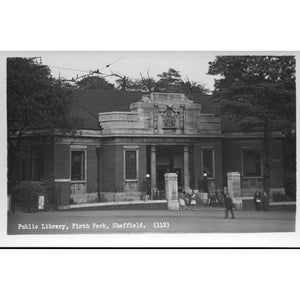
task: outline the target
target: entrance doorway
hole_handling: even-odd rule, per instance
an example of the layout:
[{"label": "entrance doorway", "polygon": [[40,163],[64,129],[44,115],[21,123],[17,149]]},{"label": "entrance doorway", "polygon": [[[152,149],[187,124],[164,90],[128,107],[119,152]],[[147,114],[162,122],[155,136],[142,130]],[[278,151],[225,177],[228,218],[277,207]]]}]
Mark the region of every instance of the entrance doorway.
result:
[{"label": "entrance doorway", "polygon": [[183,176],[182,178],[183,170],[183,146],[157,146],[156,157],[156,167],[157,185],[157,189],[164,192],[165,186],[164,174],[168,172],[177,173],[178,186],[178,190],[182,192],[183,184]]}]

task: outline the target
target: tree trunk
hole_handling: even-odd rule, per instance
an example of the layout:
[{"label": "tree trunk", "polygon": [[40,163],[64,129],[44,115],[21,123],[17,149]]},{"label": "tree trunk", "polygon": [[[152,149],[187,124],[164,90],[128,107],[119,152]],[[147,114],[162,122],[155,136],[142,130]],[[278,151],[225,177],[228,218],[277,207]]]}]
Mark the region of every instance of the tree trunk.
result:
[{"label": "tree trunk", "polygon": [[271,167],[271,144],[272,140],[271,133],[270,125],[268,120],[267,119],[264,125],[264,136],[263,141],[264,145],[264,149],[263,178],[263,187],[265,192],[269,195],[270,193],[270,187]]}]

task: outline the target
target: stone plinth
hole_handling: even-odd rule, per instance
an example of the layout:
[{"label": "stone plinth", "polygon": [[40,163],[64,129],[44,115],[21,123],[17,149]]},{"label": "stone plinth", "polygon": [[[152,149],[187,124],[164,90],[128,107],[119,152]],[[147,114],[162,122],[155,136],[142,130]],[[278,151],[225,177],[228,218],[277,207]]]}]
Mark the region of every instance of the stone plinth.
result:
[{"label": "stone plinth", "polygon": [[168,202],[168,209],[171,210],[179,210],[178,193],[178,192],[177,173],[167,173],[164,175],[165,181],[165,195]]},{"label": "stone plinth", "polygon": [[231,172],[227,173],[227,188],[228,192],[232,198],[235,205],[237,209],[242,209],[242,201],[241,192],[240,173],[238,172]]}]

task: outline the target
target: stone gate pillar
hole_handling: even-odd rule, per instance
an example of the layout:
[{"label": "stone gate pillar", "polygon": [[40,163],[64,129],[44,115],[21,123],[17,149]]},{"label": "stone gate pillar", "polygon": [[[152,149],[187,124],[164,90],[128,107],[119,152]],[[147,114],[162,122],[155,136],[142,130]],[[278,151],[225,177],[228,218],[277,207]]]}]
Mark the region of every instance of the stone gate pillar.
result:
[{"label": "stone gate pillar", "polygon": [[232,198],[233,199],[233,203],[235,204],[237,209],[242,209],[242,201],[241,192],[240,173],[238,172],[231,172],[227,173],[227,186],[228,192]]},{"label": "stone gate pillar", "polygon": [[165,195],[168,202],[168,209],[171,210],[179,210],[178,191],[177,173],[167,173],[164,175],[165,181]]}]

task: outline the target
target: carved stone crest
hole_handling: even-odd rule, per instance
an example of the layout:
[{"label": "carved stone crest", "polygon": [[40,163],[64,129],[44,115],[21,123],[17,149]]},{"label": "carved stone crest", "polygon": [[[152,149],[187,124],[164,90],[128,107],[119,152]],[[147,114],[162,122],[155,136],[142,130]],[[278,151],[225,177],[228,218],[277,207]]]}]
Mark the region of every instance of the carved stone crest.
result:
[{"label": "carved stone crest", "polygon": [[176,118],[178,114],[179,113],[174,111],[172,106],[168,105],[165,111],[161,112],[162,119],[163,123],[163,129],[175,129],[176,127]]},{"label": "carved stone crest", "polygon": [[[158,105],[154,105],[154,129],[157,130],[158,128],[158,114],[160,114],[162,121],[162,129],[182,129],[183,131],[184,125],[184,114],[185,108],[184,106],[180,106],[180,110],[175,110],[171,104],[167,105],[165,110],[160,110]],[[178,118],[179,122],[176,122]]]}]

